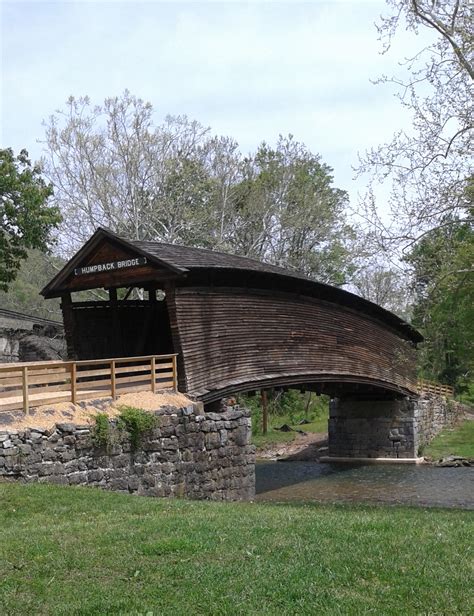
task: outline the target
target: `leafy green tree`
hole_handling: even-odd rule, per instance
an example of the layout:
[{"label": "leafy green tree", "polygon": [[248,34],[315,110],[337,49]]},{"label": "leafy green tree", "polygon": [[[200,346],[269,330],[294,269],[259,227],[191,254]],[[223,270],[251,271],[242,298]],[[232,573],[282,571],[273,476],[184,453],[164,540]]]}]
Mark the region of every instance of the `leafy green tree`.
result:
[{"label": "leafy green tree", "polygon": [[126,91],[122,96],[106,99],[102,105],[92,106],[89,98],[69,99],[66,110],[51,117],[46,127],[44,168],[55,189],[54,201],[63,213],[61,232],[63,254],[67,255],[79,248],[99,225],[131,238],[200,246],[253,257],[301,271],[325,281],[342,284],[350,273],[351,263],[347,242],[352,232],[345,220],[346,193],[332,186],[331,169],[303,145],[288,137],[280,137],[275,148],[262,144],[254,155],[242,159],[235,141],[229,138],[212,136],[209,129],[183,116],[168,117],[162,125],[155,125],[152,106]]},{"label": "leafy green tree", "polygon": [[51,255],[46,255],[36,249],[28,251],[28,257],[22,262],[15,279],[8,285],[8,292],[0,290],[0,307],[35,316],[61,321],[62,317],[59,298],[55,299],[45,300],[38,292],[54,277],[64,264],[64,260]]},{"label": "leafy green tree", "polygon": [[10,284],[15,278],[21,264],[27,257],[27,250],[35,248],[43,251],[47,250],[51,232],[59,223],[61,218],[57,207],[48,205],[48,198],[53,194],[52,186],[47,184],[43,179],[38,166],[33,166],[28,158],[28,153],[23,149],[16,158],[12,149],[1,149],[0,155],[0,289],[7,291]]},{"label": "leafy green tree", "polygon": [[353,256],[347,248],[353,233],[345,218],[345,208],[347,204],[347,193],[333,186],[332,169],[321,161],[319,156],[313,154],[302,144],[295,141],[291,136],[280,137],[275,149],[262,142],[255,155],[242,161],[241,181],[234,187],[234,218],[229,243],[235,252],[300,271],[324,281],[339,284],[346,282],[351,272]]},{"label": "leafy green tree", "polygon": [[408,260],[414,268],[415,291],[417,300],[414,311],[414,324],[422,330],[425,340],[420,356],[422,372],[425,376],[454,385],[461,391],[474,381],[474,236],[474,230],[470,224],[458,221],[436,230],[421,240],[412,252]]},{"label": "leafy green tree", "polygon": [[[160,197],[160,215],[155,222],[161,229],[166,230],[166,241],[171,243],[180,242],[184,244],[212,248],[214,244],[212,230],[215,226],[214,214],[212,204],[215,198],[216,185],[204,163],[197,158],[181,156],[166,161],[167,172],[163,182],[163,193]],[[154,198],[150,194],[150,199]]]}]

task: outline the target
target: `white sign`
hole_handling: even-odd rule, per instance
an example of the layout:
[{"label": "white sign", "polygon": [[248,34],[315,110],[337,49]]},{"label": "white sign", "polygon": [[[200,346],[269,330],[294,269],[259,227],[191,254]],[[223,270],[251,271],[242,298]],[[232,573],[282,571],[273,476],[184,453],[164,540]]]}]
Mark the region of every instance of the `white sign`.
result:
[{"label": "white sign", "polygon": [[74,269],[74,274],[77,276],[82,275],[93,274],[119,270],[127,268],[135,267],[147,264],[147,260],[146,257],[138,257],[120,261],[97,264],[82,267]]}]

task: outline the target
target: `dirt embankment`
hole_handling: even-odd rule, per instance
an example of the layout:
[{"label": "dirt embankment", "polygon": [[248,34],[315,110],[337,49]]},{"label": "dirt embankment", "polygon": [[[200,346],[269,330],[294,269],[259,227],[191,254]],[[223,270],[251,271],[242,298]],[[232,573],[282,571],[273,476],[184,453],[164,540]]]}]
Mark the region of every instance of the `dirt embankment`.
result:
[{"label": "dirt embankment", "polygon": [[51,404],[32,409],[27,416],[23,411],[6,411],[0,412],[0,430],[21,430],[34,427],[49,429],[58,423],[72,423],[78,425],[92,424],[94,416],[100,413],[105,413],[111,418],[119,415],[121,406],[132,406],[141,408],[145,410],[156,410],[164,406],[173,406],[179,408],[191,404],[190,400],[183,394],[172,392],[166,392],[154,394],[150,392],[137,392],[123,395],[114,401],[110,398],[88,400],[77,404],[65,403]]},{"label": "dirt embankment", "polygon": [[262,459],[275,459],[293,461],[305,461],[316,460],[323,456],[328,454],[327,444],[328,442],[328,437],[327,433],[308,433],[304,434],[297,434],[294,440],[284,443],[264,445],[257,450],[257,458]]}]

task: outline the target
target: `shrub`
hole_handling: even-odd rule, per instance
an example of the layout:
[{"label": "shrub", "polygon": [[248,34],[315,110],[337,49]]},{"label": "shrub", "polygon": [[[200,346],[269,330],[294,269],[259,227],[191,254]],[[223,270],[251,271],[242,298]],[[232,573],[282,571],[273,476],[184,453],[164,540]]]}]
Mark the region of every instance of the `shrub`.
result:
[{"label": "shrub", "polygon": [[98,413],[94,418],[95,424],[92,431],[92,439],[95,445],[99,447],[105,446],[109,446],[110,434],[110,429],[109,418],[107,414],[103,413]]},{"label": "shrub", "polygon": [[158,425],[158,417],[152,413],[148,412],[143,409],[129,406],[121,406],[117,424],[118,429],[127,431],[130,435],[130,439],[132,450],[136,450],[139,446],[143,435],[150,431]]}]

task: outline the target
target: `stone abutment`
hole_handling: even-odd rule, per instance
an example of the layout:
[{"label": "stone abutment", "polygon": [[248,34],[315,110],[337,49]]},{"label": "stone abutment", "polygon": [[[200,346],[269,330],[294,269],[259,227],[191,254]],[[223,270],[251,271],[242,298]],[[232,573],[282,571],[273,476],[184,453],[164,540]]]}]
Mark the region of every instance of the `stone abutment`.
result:
[{"label": "stone abutment", "polygon": [[25,430],[0,432],[0,476],[14,478],[30,482],[45,482],[69,485],[90,485],[122,492],[161,497],[179,496],[195,499],[228,500],[251,500],[255,493],[255,447],[249,444],[251,431],[249,412],[236,406],[226,408],[221,413],[205,413],[199,403],[182,408],[164,407],[156,411],[158,426],[142,436],[139,447],[134,451],[128,434],[118,429],[116,420],[110,420],[111,441],[107,445],[97,446],[91,425],[58,424],[52,429],[30,428]]}]

